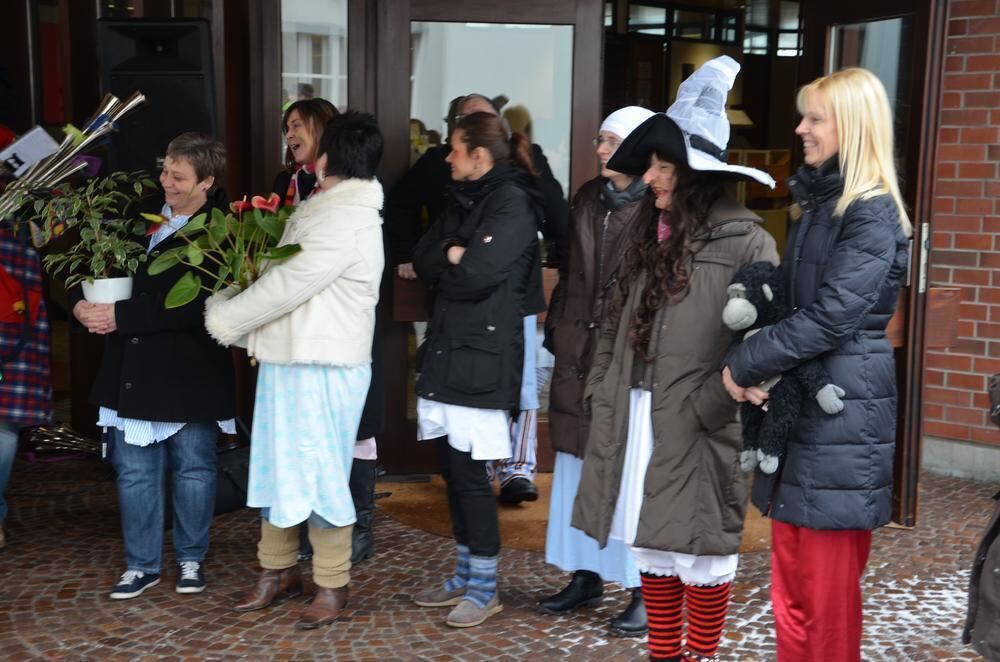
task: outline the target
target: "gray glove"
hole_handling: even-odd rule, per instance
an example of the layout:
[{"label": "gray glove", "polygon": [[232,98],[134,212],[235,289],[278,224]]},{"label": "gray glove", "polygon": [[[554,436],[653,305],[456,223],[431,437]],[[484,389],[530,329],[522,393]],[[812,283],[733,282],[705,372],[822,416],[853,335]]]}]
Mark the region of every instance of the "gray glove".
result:
[{"label": "gray glove", "polygon": [[845,395],[845,391],[840,387],[834,384],[827,384],[818,391],[816,395],[816,399],[819,405],[824,412],[829,415],[839,414],[844,408],[844,404],[842,399]]},{"label": "gray glove", "polygon": [[778,456],[765,454],[762,450],[758,449],[757,452],[758,465],[761,471],[766,474],[773,474],[779,466],[779,460]]}]

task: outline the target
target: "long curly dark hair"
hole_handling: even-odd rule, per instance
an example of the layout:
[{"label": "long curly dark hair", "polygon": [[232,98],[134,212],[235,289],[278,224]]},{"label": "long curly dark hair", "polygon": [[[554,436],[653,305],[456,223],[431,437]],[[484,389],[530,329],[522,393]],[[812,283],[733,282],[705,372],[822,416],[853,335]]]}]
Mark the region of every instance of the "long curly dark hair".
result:
[{"label": "long curly dark hair", "polygon": [[[626,251],[622,276],[619,282],[620,292],[619,305],[624,305],[630,290],[642,273],[649,274],[629,329],[629,341],[634,351],[646,361],[651,361],[653,357],[648,352],[652,326],[657,310],[670,301],[683,298],[688,290],[690,277],[688,270],[691,253],[691,241],[707,223],[709,211],[725,192],[725,182],[717,175],[692,170],[682,165],[675,164],[677,171],[669,218],[671,234],[662,244],[657,239],[659,210],[649,204],[653,213],[647,222],[637,224]],[[663,155],[656,153],[657,159],[668,160]]]}]

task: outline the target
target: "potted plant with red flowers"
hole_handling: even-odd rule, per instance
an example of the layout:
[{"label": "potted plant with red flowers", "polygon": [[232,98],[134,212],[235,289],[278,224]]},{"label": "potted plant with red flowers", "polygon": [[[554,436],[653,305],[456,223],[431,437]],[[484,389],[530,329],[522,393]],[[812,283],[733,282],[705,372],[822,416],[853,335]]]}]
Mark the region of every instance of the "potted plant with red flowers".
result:
[{"label": "potted plant with red flowers", "polygon": [[[181,276],[166,295],[165,304],[167,308],[180,307],[195,299],[201,289],[213,294],[223,289],[233,288],[241,292],[258,278],[268,262],[286,259],[302,249],[298,244],[279,245],[286,222],[294,208],[290,206],[281,207],[281,198],[275,193],[267,198],[257,196],[232,203],[228,215],[217,208],[210,214],[202,213],[193,218],[176,233],[186,241],[185,245],[165,251],[150,263],[148,270],[151,275],[161,273],[178,264],[183,264],[193,267]],[[145,218],[153,223],[163,223],[163,217],[153,214],[143,214]],[[211,268],[205,266],[206,261],[212,263]]]}]

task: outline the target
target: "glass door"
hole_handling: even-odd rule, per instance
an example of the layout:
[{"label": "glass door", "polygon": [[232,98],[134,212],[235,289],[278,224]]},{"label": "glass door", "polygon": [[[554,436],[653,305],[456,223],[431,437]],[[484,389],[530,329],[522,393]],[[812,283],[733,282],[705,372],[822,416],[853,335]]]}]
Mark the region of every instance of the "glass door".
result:
[{"label": "glass door", "polygon": [[[386,192],[427,151],[446,149],[455,99],[476,92],[492,99],[513,129],[525,132],[542,150],[567,199],[580,184],[596,174],[590,141],[600,121],[600,62],[605,6],[600,0],[575,0],[558,3],[538,3],[531,0],[456,3],[439,0],[412,0],[407,3],[386,2],[378,14],[376,58],[377,79],[376,104],[387,147],[383,164]],[[379,441],[380,462],[392,473],[427,472],[438,466],[432,450],[416,442],[415,355],[427,317],[423,283],[401,279],[391,271],[394,320],[386,334],[386,434]],[[539,413],[539,468],[551,466],[545,414]],[[423,230],[435,220],[425,212],[413,215]]]},{"label": "glass door", "polygon": [[896,350],[899,401],[894,479],[894,521],[908,527],[916,523],[922,425],[922,389],[925,313],[927,302],[926,274],[935,140],[943,63],[944,2],[888,0],[877,3],[851,0],[834,3],[803,3],[805,39],[799,79],[804,82],[845,67],[858,66],[874,72],[885,86],[893,106],[902,195],[911,213],[914,229],[911,245],[909,280],[900,295],[897,311],[887,330]]}]

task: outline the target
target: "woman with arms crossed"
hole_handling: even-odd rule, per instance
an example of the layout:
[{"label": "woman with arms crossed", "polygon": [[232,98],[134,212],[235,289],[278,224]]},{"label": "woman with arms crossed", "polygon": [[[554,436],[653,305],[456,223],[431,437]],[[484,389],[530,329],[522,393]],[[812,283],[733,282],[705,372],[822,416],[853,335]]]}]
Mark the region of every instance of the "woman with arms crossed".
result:
[{"label": "woman with arms crossed", "polygon": [[474,627],[502,609],[496,587],[500,545],[496,500],[486,474],[486,461],[510,457],[510,412],[519,409],[524,347],[524,316],[544,311],[537,232],[540,204],[531,178],[530,141],[521,133],[510,134],[501,117],[480,111],[459,119],[450,141],[452,150],[447,158],[455,185],[450,191],[445,211],[418,243],[413,255],[416,272],[435,289],[434,309],[422,351],[421,374],[417,384],[418,436],[436,442],[447,491],[458,558],[454,577],[414,595],[414,603],[425,607],[454,606],[445,622],[452,627]]}]

